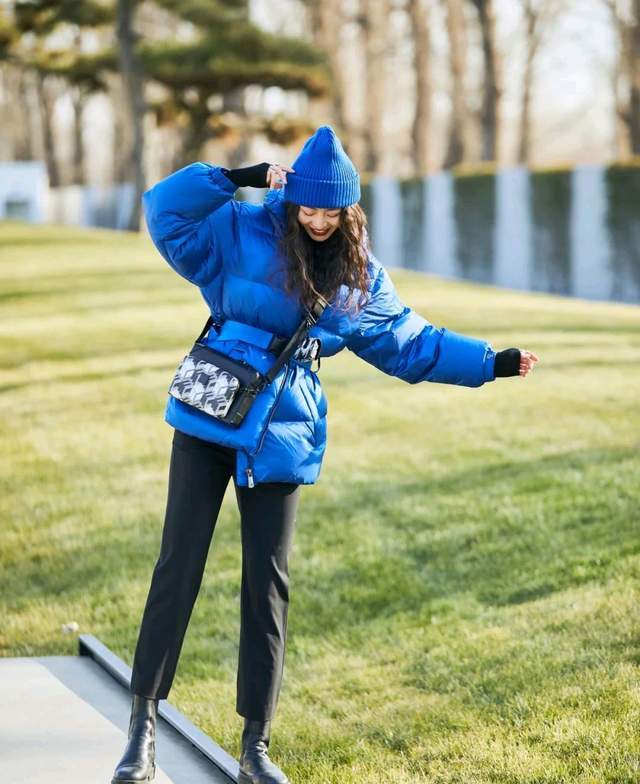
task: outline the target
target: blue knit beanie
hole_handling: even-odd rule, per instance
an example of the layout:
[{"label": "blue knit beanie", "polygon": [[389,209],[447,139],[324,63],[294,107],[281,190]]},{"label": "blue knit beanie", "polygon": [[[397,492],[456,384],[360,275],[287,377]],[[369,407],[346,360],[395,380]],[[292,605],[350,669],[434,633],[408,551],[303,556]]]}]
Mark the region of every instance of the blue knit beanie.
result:
[{"label": "blue knit beanie", "polygon": [[287,181],[284,187],[283,199],[304,206],[327,209],[348,206],[359,201],[361,196],[359,175],[354,165],[345,152],[339,139],[330,125],[323,125],[306,141],[300,153],[291,166],[296,171],[287,173]]}]

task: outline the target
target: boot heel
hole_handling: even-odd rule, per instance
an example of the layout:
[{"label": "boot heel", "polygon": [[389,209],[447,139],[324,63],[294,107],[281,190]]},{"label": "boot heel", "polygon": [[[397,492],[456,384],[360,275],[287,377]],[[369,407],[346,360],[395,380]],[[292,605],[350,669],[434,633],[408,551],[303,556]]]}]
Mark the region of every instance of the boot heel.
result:
[{"label": "boot heel", "polygon": [[154,763],[153,769],[145,780],[135,779],[126,779],[115,777],[112,780],[111,784],[148,784],[153,781],[154,781],[156,773],[156,768]]},{"label": "boot heel", "polygon": [[146,777],[148,778],[142,780],[138,779],[131,779],[113,778],[111,784],[148,784],[155,780],[156,771],[155,766],[150,774]]}]

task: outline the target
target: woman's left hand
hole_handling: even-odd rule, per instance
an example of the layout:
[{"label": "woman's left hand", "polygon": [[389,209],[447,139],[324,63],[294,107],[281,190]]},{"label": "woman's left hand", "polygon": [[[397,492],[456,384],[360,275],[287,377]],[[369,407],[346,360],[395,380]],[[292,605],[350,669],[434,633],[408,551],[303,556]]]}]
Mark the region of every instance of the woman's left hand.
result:
[{"label": "woman's left hand", "polygon": [[520,349],[521,356],[520,360],[520,364],[519,375],[525,377],[534,368],[535,362],[539,361],[539,358],[533,353],[529,351]]},{"label": "woman's left hand", "polygon": [[531,352],[513,347],[497,352],[495,359],[495,377],[521,376],[525,377],[531,370],[534,366],[534,363],[538,361],[538,357]]}]

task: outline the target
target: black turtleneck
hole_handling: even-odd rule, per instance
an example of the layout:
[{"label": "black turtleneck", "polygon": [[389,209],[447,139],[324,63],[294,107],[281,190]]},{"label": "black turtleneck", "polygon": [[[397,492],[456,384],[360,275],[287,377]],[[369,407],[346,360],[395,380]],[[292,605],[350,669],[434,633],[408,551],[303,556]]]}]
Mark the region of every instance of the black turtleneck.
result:
[{"label": "black turtleneck", "polygon": [[302,229],[303,235],[305,239],[305,243],[309,251],[311,262],[313,269],[313,280],[316,287],[321,292],[325,289],[327,281],[327,273],[332,257],[339,252],[342,244],[340,234],[338,230],[334,231],[330,237],[325,240],[316,240],[309,236],[306,230]]}]

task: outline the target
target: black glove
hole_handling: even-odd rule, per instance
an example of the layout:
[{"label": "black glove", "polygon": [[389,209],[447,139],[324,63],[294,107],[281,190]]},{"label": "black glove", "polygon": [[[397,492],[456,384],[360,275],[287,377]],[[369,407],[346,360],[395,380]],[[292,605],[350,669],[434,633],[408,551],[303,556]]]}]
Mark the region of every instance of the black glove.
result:
[{"label": "black glove", "polygon": [[519,371],[521,356],[520,350],[516,348],[510,348],[496,353],[495,360],[495,377],[501,377],[514,376],[519,375]]},{"label": "black glove", "polygon": [[267,172],[270,164],[266,162],[262,163],[247,167],[232,169],[221,167],[221,171],[235,184],[239,187],[246,186],[260,188],[268,188],[267,178]]}]

